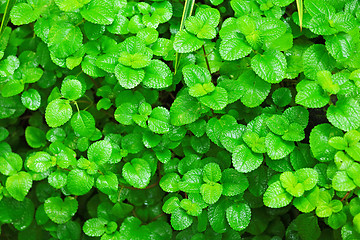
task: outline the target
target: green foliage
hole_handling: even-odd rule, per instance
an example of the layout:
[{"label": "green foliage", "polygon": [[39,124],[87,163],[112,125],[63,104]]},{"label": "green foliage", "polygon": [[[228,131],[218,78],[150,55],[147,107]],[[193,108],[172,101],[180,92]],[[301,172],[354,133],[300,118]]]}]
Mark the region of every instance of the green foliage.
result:
[{"label": "green foliage", "polygon": [[68,240],[93,239],[266,239],[360,239],[360,55],[360,6],[357,0],[230,0],[185,1],[171,0],[120,1],[112,0],[3,0],[0,10],[2,17],[0,38],[0,239],[51,239]]}]

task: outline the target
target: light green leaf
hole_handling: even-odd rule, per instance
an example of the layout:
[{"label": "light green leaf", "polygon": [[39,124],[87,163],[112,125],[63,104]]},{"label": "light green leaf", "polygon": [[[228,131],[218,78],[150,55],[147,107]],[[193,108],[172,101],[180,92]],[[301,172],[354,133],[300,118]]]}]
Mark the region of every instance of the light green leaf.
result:
[{"label": "light green leaf", "polygon": [[272,133],[268,133],[265,139],[265,143],[267,151],[268,154],[270,158],[274,160],[281,159],[285,157],[291,153],[294,149],[295,147],[294,142],[285,141],[280,137]]},{"label": "light green leaf", "polygon": [[197,50],[201,48],[204,43],[203,41],[197,38],[197,37],[190,33],[185,30],[180,30],[175,36],[175,37],[173,45],[175,51],[179,53],[189,53]]},{"label": "light green leaf", "polygon": [[41,97],[39,93],[36,89],[31,88],[31,89],[28,90],[23,92],[21,96],[21,101],[24,106],[29,109],[33,111],[37,110],[40,106],[41,102]]},{"label": "light green leaf", "polygon": [[239,59],[244,57],[251,53],[252,49],[244,40],[236,37],[233,38],[225,39],[223,39],[220,44],[219,51],[219,52],[222,58],[227,61],[231,61]]},{"label": "light green leaf", "polygon": [[328,108],[327,113],[327,117],[330,123],[341,130],[348,131],[356,129],[360,127],[360,105],[358,101],[354,99],[350,98],[346,98],[348,99],[341,99],[336,102],[336,105],[332,105]]},{"label": "light green leaf", "polygon": [[116,10],[115,6],[115,2],[107,0],[91,0],[89,4],[82,8],[80,12],[84,19],[85,19],[90,22],[97,24],[104,25],[109,25],[114,21]]},{"label": "light green leaf", "polygon": [[15,25],[22,25],[30,23],[34,21],[38,18],[40,14],[32,8],[30,4],[26,3],[17,3],[12,9],[10,14],[11,20],[11,22]]},{"label": "light green leaf", "polygon": [[4,152],[0,158],[0,173],[4,175],[10,176],[15,174],[22,169],[22,165],[23,163],[22,159],[18,154],[11,152]]},{"label": "light green leaf", "polygon": [[177,173],[166,173],[161,179],[159,183],[159,184],[161,188],[162,189],[167,192],[175,192],[179,191],[179,187],[180,177]]},{"label": "light green leaf", "polygon": [[298,92],[295,98],[295,102],[306,107],[313,108],[319,108],[323,107],[329,103],[330,99],[326,92],[322,89],[320,85],[315,82],[307,80],[303,80],[298,84],[296,88]]},{"label": "light green leaf", "polygon": [[106,225],[108,222],[108,221],[102,218],[93,218],[86,220],[86,221],[83,226],[83,230],[86,235],[94,237],[99,237],[105,233],[106,229]]},{"label": "light green leaf", "polygon": [[58,224],[62,224],[67,222],[74,216],[77,211],[78,207],[78,203],[76,199],[72,197],[66,197],[63,202],[63,200],[59,197],[50,197],[45,201],[44,205],[44,209],[48,217],[54,222]]},{"label": "light green leaf", "polygon": [[50,167],[55,166],[56,162],[56,159],[49,154],[45,152],[41,152],[41,151],[30,155],[27,159],[26,164],[29,169],[35,172],[43,172],[47,171]]},{"label": "light green leaf", "polygon": [[38,128],[30,126],[28,126],[25,131],[25,137],[26,141],[30,147],[34,148],[38,148],[43,147],[47,144],[46,137],[44,131]]},{"label": "light green leaf", "polygon": [[265,81],[258,76],[252,71],[245,71],[244,73],[240,75],[237,81],[238,84],[237,84],[240,89],[241,93],[241,101],[244,105],[248,107],[253,108],[258,106],[265,100],[269,93],[271,88],[271,84]]},{"label": "light green leaf", "polygon": [[332,187],[337,191],[349,191],[353,190],[356,186],[351,178],[347,175],[346,171],[337,171],[335,175],[332,180]]},{"label": "light green leaf", "polygon": [[165,88],[171,85],[172,83],[172,74],[170,68],[163,62],[159,60],[155,59],[151,61],[150,65],[145,68],[145,75],[143,80],[142,83],[145,87],[158,89]]},{"label": "light green leaf", "polygon": [[340,130],[336,128],[329,124],[321,124],[316,126],[312,129],[309,140],[311,149],[311,150],[315,158],[322,162],[326,162],[331,161],[333,160],[337,150],[328,144],[328,142],[331,137],[337,136],[341,136],[344,134]]},{"label": "light green leaf", "polygon": [[327,51],[324,45],[320,44],[315,44],[311,46],[305,51],[303,55],[304,73],[306,77],[310,79],[315,80],[317,79],[317,72],[323,70],[327,70],[331,72],[335,65],[335,61]]},{"label": "light green leaf", "polygon": [[325,44],[326,48],[329,52],[336,60],[343,61],[350,57],[353,53],[355,49],[355,42],[351,35],[346,33],[337,33],[339,34],[328,36],[330,37],[326,37],[326,41]]},{"label": "light green leaf", "polygon": [[269,186],[264,194],[263,199],[265,206],[272,208],[279,208],[287,206],[292,200],[293,198],[289,193],[285,191],[285,190],[281,185],[280,181],[277,181],[273,183],[269,185]]},{"label": "light green leaf", "polygon": [[63,81],[61,87],[61,94],[66,98],[70,100],[76,100],[81,97],[82,93],[82,87],[81,82],[75,79],[70,79]]},{"label": "light green leaf", "polygon": [[32,178],[30,174],[26,172],[22,171],[12,175],[6,179],[6,183],[5,185],[8,192],[13,198],[19,201],[24,201],[25,197],[28,193],[30,189],[32,186]]},{"label": "light green leaf", "polygon": [[285,73],[287,65],[287,63],[284,55],[282,52],[275,50],[267,50],[269,51],[265,51],[262,55],[258,54],[254,57],[253,57],[251,61],[251,65],[256,74],[260,76],[261,78],[270,83],[278,83],[282,81],[285,77]]},{"label": "light green leaf", "polygon": [[228,96],[227,91],[223,88],[219,87],[215,87],[214,91],[213,91],[210,93],[199,98],[200,102],[206,106],[212,109],[216,110],[220,110],[226,107],[226,106],[228,102]]},{"label": "light green leaf", "polygon": [[274,115],[272,116],[266,120],[266,124],[272,132],[278,135],[283,135],[288,131],[289,127],[289,122],[287,118],[281,115]]},{"label": "light green leaf", "polygon": [[157,107],[153,109],[148,120],[148,126],[151,131],[158,134],[162,134],[167,133],[170,129],[170,114],[168,110],[166,108],[162,107]]},{"label": "light green leaf", "polygon": [[211,83],[211,76],[208,70],[204,68],[194,64],[187,64],[182,70],[183,75],[185,84],[189,87],[191,87],[197,84]]},{"label": "light green leaf", "polygon": [[217,202],[221,196],[223,188],[219,183],[209,183],[211,184],[205,183],[207,184],[203,184],[200,189],[200,192],[205,202],[209,204],[213,204]]},{"label": "light green leaf", "polygon": [[262,154],[254,153],[246,146],[244,145],[240,145],[235,151],[232,156],[232,162],[236,170],[242,173],[245,173],[250,172],[256,169],[261,165],[263,161],[263,157]]},{"label": "light green leaf", "polygon": [[148,162],[142,159],[138,158],[134,158],[129,162],[124,165],[122,172],[122,174],[126,181],[132,186],[136,188],[144,188],[149,184],[151,176],[151,170],[150,166]]},{"label": "light green leaf", "polygon": [[193,222],[193,217],[188,215],[184,210],[179,208],[180,209],[175,210],[171,215],[171,220],[170,218],[171,226],[172,226],[174,230],[180,231],[185,229],[189,227]]},{"label": "light green leaf", "polygon": [[88,137],[88,138],[92,136],[95,130],[95,120],[91,114],[87,111],[84,111],[82,110],[74,114],[71,120],[71,125],[74,130],[74,132],[83,137]]},{"label": "light green leaf", "polygon": [[128,67],[125,66],[121,64],[117,64],[115,68],[115,75],[118,80],[120,85],[126,89],[130,89],[134,88],[140,84],[143,80],[145,76],[145,71],[142,69],[135,69]]},{"label": "light green leaf", "polygon": [[60,24],[56,24],[51,27],[49,31],[48,39],[48,43],[49,49],[57,58],[65,58],[71,55],[77,51],[82,45],[83,36],[80,28],[69,23],[62,23]]},{"label": "light green leaf", "polygon": [[60,8],[60,10],[67,12],[68,11],[70,12],[78,9],[82,7],[86,4],[92,0],[55,0],[56,5]]},{"label": "light green leaf", "polygon": [[92,189],[94,182],[94,178],[88,174],[85,170],[75,169],[74,169],[69,172],[66,186],[70,193],[77,196],[86,194],[87,193]]},{"label": "light green leaf", "polygon": [[46,108],[45,113],[45,117],[47,124],[51,127],[58,127],[63,125],[71,119],[72,113],[73,113],[72,108],[69,103],[69,101],[62,99],[56,99],[52,101],[51,101]]},{"label": "light green leaf", "polygon": [[171,124],[175,126],[180,126],[192,123],[201,117],[201,106],[197,99],[187,94],[183,95],[177,96],[170,109],[170,114]]},{"label": "light green leaf", "polygon": [[231,227],[232,228],[237,231],[241,231],[245,229],[249,224],[251,219],[251,210],[248,204],[243,203],[240,203],[232,205],[230,207],[226,209],[226,218],[228,222]]},{"label": "light green leaf", "polygon": [[105,173],[107,174],[101,175],[99,176],[96,181],[96,187],[102,192],[109,195],[112,194],[116,193],[118,189],[118,180],[117,176],[114,173],[110,172]]},{"label": "light green leaf", "polygon": [[89,148],[87,153],[90,161],[93,161],[98,164],[103,164],[109,161],[112,153],[112,146],[110,142],[105,140],[101,140],[92,144]]}]

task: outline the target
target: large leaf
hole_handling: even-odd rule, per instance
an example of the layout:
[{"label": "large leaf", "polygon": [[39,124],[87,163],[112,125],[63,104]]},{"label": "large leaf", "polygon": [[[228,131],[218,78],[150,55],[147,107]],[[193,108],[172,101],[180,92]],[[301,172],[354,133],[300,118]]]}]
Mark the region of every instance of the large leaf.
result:
[{"label": "large leaf", "polygon": [[267,50],[269,51],[265,51],[262,55],[258,54],[254,57],[253,57],[251,61],[251,65],[253,69],[261,78],[270,83],[278,83],[282,81],[285,77],[285,73],[287,65],[287,63],[284,55],[282,52],[275,50]]},{"label": "large leaf", "polygon": [[330,123],[331,123],[336,127],[342,130],[347,131],[353,130],[359,128],[360,126],[360,105],[358,101],[354,99],[350,98],[346,98],[348,99],[342,99],[336,102],[336,105],[331,105],[328,109],[327,113],[327,117]]},{"label": "large leaf", "polygon": [[273,183],[269,185],[269,186],[264,194],[263,199],[265,206],[267,206],[273,208],[279,208],[287,206],[292,200],[293,198],[281,185],[280,181],[277,181]]},{"label": "large leaf", "polygon": [[63,202],[63,200],[59,197],[50,197],[45,201],[44,206],[45,211],[49,218],[54,222],[58,224],[62,224],[70,220],[72,216],[74,216],[78,208],[78,204],[77,200],[71,197],[66,197]]},{"label": "large leaf", "polygon": [[5,186],[10,195],[15,199],[19,201],[23,201],[28,193],[32,185],[32,178],[30,174],[26,172],[22,171],[21,171],[7,178]]},{"label": "large leaf", "polygon": [[144,160],[139,158],[136,158],[131,160],[131,162],[126,163],[123,168],[123,176],[127,182],[131,185],[136,188],[145,188],[148,184],[150,181],[151,174],[151,170],[150,166],[148,162]]}]

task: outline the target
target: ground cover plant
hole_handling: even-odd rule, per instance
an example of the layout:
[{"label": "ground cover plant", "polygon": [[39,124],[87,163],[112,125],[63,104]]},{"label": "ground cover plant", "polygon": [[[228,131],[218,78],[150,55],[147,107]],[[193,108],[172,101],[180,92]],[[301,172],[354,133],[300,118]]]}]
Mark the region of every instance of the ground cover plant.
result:
[{"label": "ground cover plant", "polygon": [[360,32],[360,3],[356,0],[149,0],[143,1],[105,0],[0,0],[2,17],[0,47],[0,239],[56,239],[65,240],[96,239],[107,240],[226,239],[267,240],[360,239]]}]

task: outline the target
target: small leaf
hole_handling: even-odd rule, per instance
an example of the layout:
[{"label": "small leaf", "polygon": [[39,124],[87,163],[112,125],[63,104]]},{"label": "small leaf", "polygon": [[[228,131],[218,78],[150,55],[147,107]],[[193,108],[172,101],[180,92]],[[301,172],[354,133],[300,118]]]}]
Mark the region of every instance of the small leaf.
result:
[{"label": "small leaf", "polygon": [[145,74],[144,79],[142,82],[143,85],[149,88],[153,88],[158,89],[165,88],[171,85],[172,83],[172,76],[170,68],[163,62],[155,59],[151,61],[150,65],[145,68]]},{"label": "small leaf", "polygon": [[74,169],[69,172],[67,181],[67,185],[66,185],[70,193],[77,196],[86,194],[87,193],[92,189],[94,182],[94,178],[86,173],[86,171],[78,169]]},{"label": "small leaf", "polygon": [[282,52],[275,50],[267,50],[269,51],[265,51],[262,55],[258,54],[254,57],[253,57],[251,61],[251,65],[254,70],[261,78],[270,83],[277,83],[281,82],[284,78],[285,76],[285,72],[287,65],[287,63],[285,57]]},{"label": "small leaf", "polygon": [[203,184],[200,189],[200,192],[205,202],[209,204],[213,204],[217,202],[221,196],[223,188],[219,183],[213,183],[209,184],[205,183],[207,184]]},{"label": "small leaf", "polygon": [[354,99],[350,98],[346,99],[341,99],[337,101],[336,105],[332,105],[328,108],[327,113],[327,117],[330,123],[331,123],[336,127],[342,130],[347,131],[353,130],[359,128],[360,126],[360,105],[358,101]]},{"label": "small leaf", "polygon": [[22,165],[23,163],[22,159],[18,154],[10,152],[6,152],[1,156],[0,157],[0,173],[4,175],[10,176],[15,174],[22,169]]},{"label": "small leaf", "polygon": [[134,88],[140,84],[143,80],[145,76],[145,73],[143,69],[135,69],[128,67],[125,66],[121,64],[117,64],[115,68],[115,75],[118,80],[120,85],[126,89],[130,89]]},{"label": "small leaf", "polygon": [[254,153],[246,146],[244,145],[240,145],[233,154],[232,159],[233,164],[235,169],[241,173],[245,173],[250,172],[256,169],[261,165],[263,161],[263,157],[262,154]]},{"label": "small leaf", "polygon": [[251,210],[249,206],[247,204],[243,203],[238,203],[240,204],[232,205],[226,209],[226,217],[228,222],[231,227],[232,228],[237,231],[241,231],[245,229],[249,224],[251,219]]},{"label": "small leaf", "polygon": [[185,229],[189,227],[193,222],[193,217],[188,215],[187,214],[184,210],[179,208],[180,209],[175,210],[171,215],[171,219],[170,221],[172,226],[174,230],[180,231]]},{"label": "small leaf", "polygon": [[244,57],[251,53],[252,49],[244,40],[234,37],[236,38],[231,38],[222,40],[220,44],[219,51],[220,54],[223,59],[227,61],[231,61],[239,59]]},{"label": "small leaf", "polygon": [[74,130],[74,132],[83,137],[91,137],[95,131],[95,120],[93,116],[87,111],[85,111],[81,110],[73,115],[71,119],[71,125]]},{"label": "small leaf", "polygon": [[293,142],[285,141],[283,140],[278,136],[272,133],[268,133],[265,139],[265,143],[267,151],[268,154],[270,158],[274,160],[281,159],[285,157],[291,153],[294,150],[295,146]]},{"label": "small leaf", "polygon": [[39,93],[36,89],[31,88],[31,89],[28,90],[23,92],[21,96],[21,101],[24,106],[29,109],[33,111],[37,110],[40,106],[41,102],[41,97]]},{"label": "small leaf", "polygon": [[175,36],[174,42],[173,44],[174,50],[178,53],[189,53],[197,50],[201,48],[204,42],[196,37],[196,36],[190,33],[185,30],[180,30]]},{"label": "small leaf", "polygon": [[71,197],[66,197],[63,202],[63,200],[59,197],[50,197],[45,201],[44,206],[45,211],[48,217],[54,222],[58,224],[62,224],[67,222],[74,216],[77,211],[78,207],[78,203],[77,200]]},{"label": "small leaf", "polygon": [[148,120],[148,126],[151,131],[158,134],[162,134],[167,133],[170,129],[170,114],[168,110],[166,108],[162,107],[157,107],[153,109]]},{"label": "small leaf", "polygon": [[81,97],[82,93],[82,86],[80,81],[74,79],[70,79],[62,82],[61,89],[61,94],[66,98],[70,100],[76,100]]},{"label": "small leaf", "polygon": [[107,220],[100,218],[93,218],[86,220],[86,221],[83,226],[83,230],[86,235],[94,237],[99,237],[103,235],[105,233],[106,229],[106,225],[108,222]]},{"label": "small leaf", "polygon": [[6,183],[5,185],[7,190],[11,196],[15,199],[19,201],[24,201],[25,197],[28,193],[30,189],[32,186],[32,178],[30,174],[26,172],[22,171],[12,175],[6,179]]},{"label": "small leaf", "polygon": [[148,162],[142,159],[138,158],[134,158],[129,162],[124,165],[122,174],[126,181],[132,186],[136,188],[144,188],[149,184],[151,175],[151,170],[150,166]]},{"label": "small leaf", "polygon": [[292,200],[293,198],[281,185],[280,181],[277,181],[273,183],[269,185],[269,186],[264,194],[263,199],[265,206],[272,208],[279,208],[287,206]]},{"label": "small leaf", "polygon": [[51,127],[58,127],[63,125],[70,120],[71,117],[73,112],[69,102],[63,99],[56,99],[52,101],[51,101],[46,108],[45,113],[45,117],[47,124]]}]

